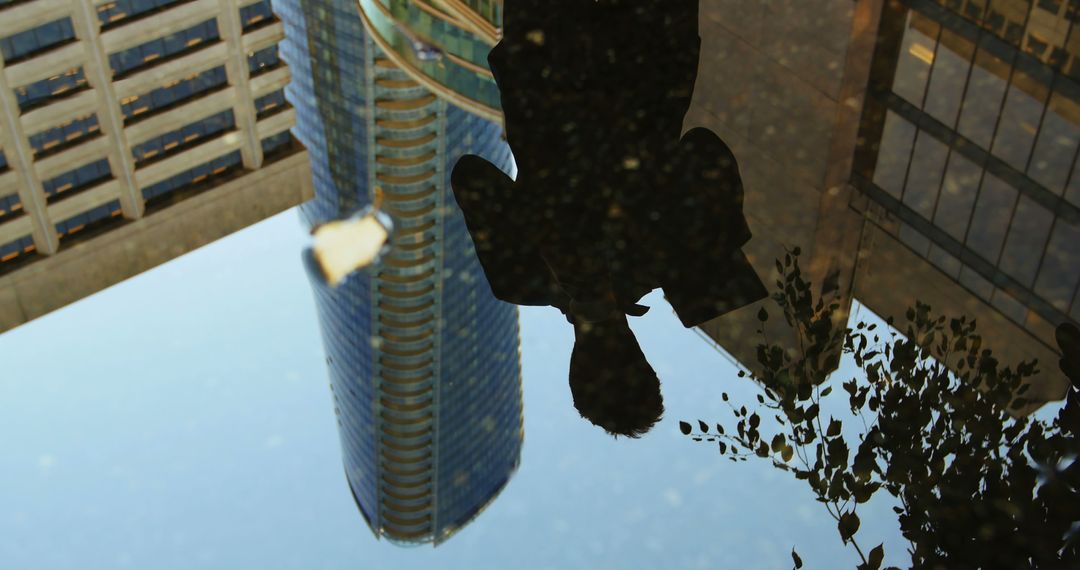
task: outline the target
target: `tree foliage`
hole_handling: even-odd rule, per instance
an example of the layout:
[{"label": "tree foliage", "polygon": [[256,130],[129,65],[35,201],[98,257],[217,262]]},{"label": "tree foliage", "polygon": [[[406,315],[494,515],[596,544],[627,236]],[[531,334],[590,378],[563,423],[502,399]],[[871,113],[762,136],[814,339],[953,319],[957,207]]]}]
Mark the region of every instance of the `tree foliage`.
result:
[{"label": "tree foliage", "polygon": [[[1030,404],[1024,397],[1037,370],[1035,361],[1005,367],[981,343],[974,320],[933,315],[932,308],[920,302],[906,312],[901,336],[860,322],[854,329],[838,325],[832,317],[838,306],[813,299],[810,285],[801,276],[796,248],[776,263],[781,275],[773,299],[800,342],[795,353],[767,340],[768,311],[759,311],[763,341],[757,348],[758,367],[750,375],[762,389],[756,403],[740,404],[722,393],[732,412],[734,426],[680,423],[681,431],[697,440],[717,443],[721,454],[738,463],[755,456],[805,482],[835,521],[840,539],[858,552],[862,569],[879,569],[885,556],[882,544],[867,551],[857,540],[860,506],[882,490],[898,499],[897,520],[915,568],[1080,568],[1080,465],[1076,435],[1080,426],[1080,397],[1074,384],[1065,406],[1054,420],[1042,421],[1016,413]],[[851,357],[862,372],[855,378],[839,378],[833,374],[843,353]],[[850,410],[846,418],[823,417],[822,408]],[[846,398],[846,406],[822,406],[830,398]]]}]

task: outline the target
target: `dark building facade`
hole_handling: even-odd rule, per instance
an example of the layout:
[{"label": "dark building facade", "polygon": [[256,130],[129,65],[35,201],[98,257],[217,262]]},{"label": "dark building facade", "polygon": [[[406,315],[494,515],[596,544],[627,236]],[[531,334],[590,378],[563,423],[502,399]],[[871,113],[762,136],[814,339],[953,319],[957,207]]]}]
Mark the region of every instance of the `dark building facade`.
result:
[{"label": "dark building facade", "polygon": [[294,72],[287,94],[297,113],[296,135],[310,151],[316,198],[302,207],[303,218],[312,225],[344,216],[371,203],[377,186],[383,194],[382,209],[395,219],[394,249],[375,267],[352,277],[336,290],[313,284],[328,362],[348,481],[360,510],[377,536],[408,543],[443,541],[468,522],[498,495],[518,466],[523,436],[519,339],[516,307],[497,301],[490,292],[448,182],[455,160],[466,153],[479,154],[510,171],[513,161],[499,124],[454,105],[425,85],[432,82],[380,48],[367,27],[387,15],[379,10],[363,12],[349,0],[275,0],[275,8],[287,24],[282,53]]},{"label": "dark building facade", "polygon": [[883,12],[863,118],[852,183],[900,221],[896,236],[908,247],[1030,333],[1039,334],[1029,323],[1038,318],[1053,323],[1080,320],[1080,171],[1076,170],[1080,139],[1080,68],[1068,43],[1078,7],[1071,2],[935,2],[912,0],[887,4]]},{"label": "dark building facade", "polygon": [[[803,271],[823,296],[839,301],[838,325],[848,321],[854,301],[881,316],[899,319],[918,301],[929,304],[936,314],[975,318],[984,346],[1006,363],[1036,360],[1041,364],[1028,395],[1036,403],[1061,399],[1069,383],[1053,364],[1061,357],[1053,337],[1056,325],[1077,319],[1078,248],[1076,155],[1078,146],[1077,80],[1080,37],[1073,32],[1077,3],[1039,0],[808,0],[796,3],[702,4],[702,62],[687,127],[702,125],[719,132],[738,158],[746,190],[745,211],[754,237],[744,249],[765,283],[773,283],[779,276],[772,264],[793,246],[801,246]],[[751,306],[702,325],[701,330],[736,360],[750,367],[756,363],[758,306]],[[773,326],[769,337],[797,353],[798,340]]]}]

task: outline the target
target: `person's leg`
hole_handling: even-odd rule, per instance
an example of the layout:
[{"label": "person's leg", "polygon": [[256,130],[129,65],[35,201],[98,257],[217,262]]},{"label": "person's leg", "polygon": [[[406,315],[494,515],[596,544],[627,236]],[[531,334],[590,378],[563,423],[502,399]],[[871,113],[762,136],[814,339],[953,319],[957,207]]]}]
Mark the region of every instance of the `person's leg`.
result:
[{"label": "person's leg", "polygon": [[451,182],[455,197],[474,242],[477,255],[494,295],[501,300],[520,305],[550,305],[563,308],[562,294],[536,247],[535,223],[531,219],[532,208],[522,199],[512,180],[499,169],[484,159],[474,155],[468,155],[461,158],[452,171]]}]

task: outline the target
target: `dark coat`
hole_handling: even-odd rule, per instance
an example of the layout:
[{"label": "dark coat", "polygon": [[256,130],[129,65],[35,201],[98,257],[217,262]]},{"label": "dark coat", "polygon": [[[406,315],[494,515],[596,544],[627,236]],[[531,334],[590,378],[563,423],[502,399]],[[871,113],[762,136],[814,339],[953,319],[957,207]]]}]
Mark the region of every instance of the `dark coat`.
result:
[{"label": "dark coat", "polygon": [[662,288],[685,326],[693,326],[764,297],[767,293],[740,249],[751,237],[742,212],[743,189],[734,155],[714,133],[697,128],[679,137],[694,88],[700,42],[697,32],[697,0],[577,1],[507,0],[504,37],[488,58],[501,92],[507,138],[518,165],[516,181],[479,157],[465,156],[452,173],[452,185],[495,297],[515,304],[556,306],[567,312],[571,300],[589,305],[613,293],[618,306],[629,315],[645,312],[636,302],[654,288]]}]

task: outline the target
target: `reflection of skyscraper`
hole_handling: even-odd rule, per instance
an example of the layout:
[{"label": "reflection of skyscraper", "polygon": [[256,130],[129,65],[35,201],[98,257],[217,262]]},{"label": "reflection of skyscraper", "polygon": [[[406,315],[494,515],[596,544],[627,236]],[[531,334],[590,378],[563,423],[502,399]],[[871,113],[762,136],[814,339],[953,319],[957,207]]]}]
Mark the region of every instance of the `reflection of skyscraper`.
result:
[{"label": "reflection of skyscraper", "polygon": [[[409,62],[421,56],[441,59],[435,70],[456,66],[453,46],[442,46],[422,27],[414,32],[404,22],[392,23],[390,17],[413,3],[389,3],[385,11],[370,5],[363,14],[352,0],[287,0],[276,4],[288,26],[283,52],[295,75],[288,94],[298,113],[297,136],[310,148],[317,197],[303,207],[306,219],[313,224],[344,215],[369,203],[376,185],[384,191],[383,209],[395,218],[394,250],[375,269],[352,278],[336,291],[316,285],[316,300],[323,332],[349,483],[361,512],[377,535],[405,542],[442,541],[472,518],[501,491],[518,464],[522,439],[522,409],[516,309],[492,298],[449,186],[449,173],[458,156],[476,152],[509,169],[512,160],[498,124],[447,102],[450,93],[464,105],[478,90],[463,90],[460,76],[447,88]],[[380,34],[389,22],[391,32],[402,31],[403,44]],[[470,35],[460,30],[452,37],[459,47]],[[490,81],[477,69],[473,82]]]},{"label": "reflection of skyscraper", "polygon": [[[746,158],[747,212],[756,240],[749,245],[763,274],[785,244],[802,246],[806,263],[820,287],[844,300],[856,298],[880,315],[900,315],[919,298],[939,312],[977,317],[984,344],[1007,362],[1038,358],[1043,371],[1031,393],[1034,399],[1060,397],[1066,383],[1055,369],[1054,325],[1080,318],[1077,284],[1080,279],[1080,174],[1075,166],[1080,134],[1077,45],[1071,30],[1076,3],[1022,0],[900,1],[857,0],[856,5],[822,11],[815,5],[766,12],[759,37],[736,31],[751,48],[724,39],[734,34],[719,27],[702,38],[738,52],[717,62],[750,61],[712,74],[735,79],[733,88],[699,80],[698,105],[722,124],[732,131],[736,156]],[[753,362],[756,339],[743,333],[754,325],[752,310],[707,324],[702,329],[741,360]],[[791,45],[784,53],[775,52],[770,41],[781,32]]]}]

